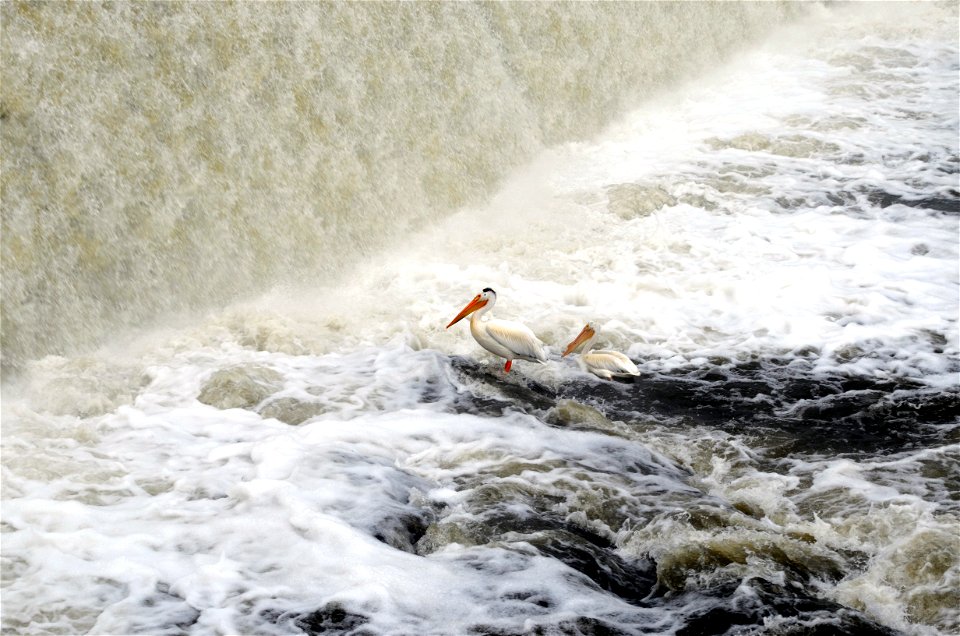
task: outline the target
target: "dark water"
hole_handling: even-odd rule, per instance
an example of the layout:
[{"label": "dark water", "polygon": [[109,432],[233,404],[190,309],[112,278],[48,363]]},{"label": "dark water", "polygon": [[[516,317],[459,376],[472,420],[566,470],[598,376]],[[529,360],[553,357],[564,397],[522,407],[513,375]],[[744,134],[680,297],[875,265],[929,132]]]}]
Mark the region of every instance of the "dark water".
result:
[{"label": "dark water", "polygon": [[[909,381],[879,382],[853,377],[822,377],[801,371],[803,365],[776,360],[660,374],[616,382],[606,382],[587,377],[552,388],[519,378],[508,379],[467,359],[456,358],[450,361],[459,381],[479,388],[460,393],[452,409],[497,416],[511,410],[526,412],[552,426],[610,434],[612,422],[623,424],[616,433],[629,437],[634,427],[667,430],[679,436],[718,433],[738,437],[750,450],[749,462],[759,471],[787,473],[798,463],[815,462],[826,457],[872,458],[921,449],[938,448],[960,441],[960,391],[936,391]],[[827,558],[799,560],[784,550],[753,547],[754,554],[785,574],[783,581],[775,584],[762,578],[733,581],[705,590],[688,591],[672,587],[671,575],[682,577],[695,570],[706,576],[736,559],[723,549],[695,548],[682,567],[687,571],[659,572],[653,559],[624,559],[608,538],[589,533],[551,512],[554,502],[522,497],[499,502],[504,510],[519,504],[529,513],[522,516],[489,510],[484,513],[481,532],[485,541],[526,540],[544,556],[561,560],[603,590],[639,607],[665,609],[678,618],[678,634],[773,633],[780,634],[899,633],[836,603],[822,599],[821,585],[836,582],[867,563],[865,553],[838,551]],[[731,505],[693,490],[685,504],[692,528],[720,533],[739,512],[762,520],[763,512],[743,505]],[[582,619],[545,628],[540,633],[589,634],[659,633],[659,627],[627,627],[598,620]],[[954,448],[928,474],[956,503],[960,477],[955,472],[960,448]],[[620,469],[630,473],[652,473],[677,467],[623,464]],[[509,634],[528,633],[477,626],[474,633]],[[420,530],[409,528],[413,544]],[[814,541],[813,537],[798,536],[799,541]],[[307,633],[323,632],[306,626]],[[776,618],[776,629],[766,628]],[[429,401],[433,388],[423,396]]]}]

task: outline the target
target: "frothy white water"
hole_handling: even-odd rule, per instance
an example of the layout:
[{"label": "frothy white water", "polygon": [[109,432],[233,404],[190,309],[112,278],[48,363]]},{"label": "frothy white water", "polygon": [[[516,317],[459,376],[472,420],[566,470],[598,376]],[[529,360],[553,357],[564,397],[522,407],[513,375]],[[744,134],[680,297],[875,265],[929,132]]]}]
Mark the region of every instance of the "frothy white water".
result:
[{"label": "frothy white water", "polygon": [[804,9],[796,3],[749,3],[728,7],[706,3],[604,3],[569,5],[458,2],[446,4],[391,3],[209,5],[204,3],[124,5],[4,4],[2,125],[3,197],[3,370],[7,372],[40,355],[71,352],[99,341],[108,329],[157,322],[157,313],[218,305],[285,280],[309,281],[338,272],[382,243],[468,202],[485,199],[504,176],[548,145],[593,134],[643,97],[707,67]]},{"label": "frothy white water", "polygon": [[[941,386],[953,386],[957,354],[957,221],[955,216],[903,204],[927,197],[948,203],[957,180],[955,45],[950,39],[914,41],[910,26],[892,43],[872,35],[832,41],[854,27],[820,24],[815,46],[779,40],[724,71],[656,100],[592,143],[568,145],[547,154],[512,180],[487,208],[467,210],[405,240],[381,260],[356,269],[349,285],[269,299],[219,318],[202,338],[274,338],[268,345],[320,352],[401,338],[410,343],[458,353],[474,353],[472,340],[439,328],[479,289],[488,285],[500,291],[499,316],[521,317],[554,348],[562,347],[587,319],[600,319],[609,342],[658,367],[697,364],[710,357],[743,360],[765,353],[813,357],[819,369],[892,377],[913,377]],[[941,7],[927,7],[922,15],[900,16],[935,28]],[[893,95],[878,98],[868,91],[895,84]],[[888,7],[877,20],[889,24]],[[876,70],[865,73],[851,59]]]},{"label": "frothy white water", "polygon": [[[288,633],[294,617],[333,601],[374,617],[369,627],[381,633],[462,633],[475,624],[512,625],[520,615],[533,622],[593,614],[649,624],[663,619],[592,590],[560,564],[529,549],[451,544],[424,558],[402,551],[404,524],[438,512],[449,521],[476,516],[463,505],[503,482],[574,503],[618,473],[623,491],[691,494],[669,462],[622,440],[595,433],[555,430],[525,414],[491,418],[443,413],[428,407],[404,408],[404,402],[417,403],[416,386],[442,371],[443,359],[438,353],[382,350],[323,359],[230,352],[220,362],[265,364],[288,380],[274,401],[306,387],[330,386],[348,395],[358,412],[346,404],[296,428],[242,409],[223,410],[198,404],[194,398],[209,375],[210,356],[154,372],[155,378],[132,405],[91,421],[83,450],[67,465],[57,459],[78,449],[76,436],[44,439],[44,456],[24,458],[29,465],[59,462],[57,479],[29,473],[16,458],[8,459],[4,519],[9,529],[4,546],[13,580],[3,596],[11,629],[61,632],[161,632],[187,620],[201,633]],[[69,613],[35,591],[51,587],[84,589],[85,606]],[[264,616],[288,616],[269,628]]]},{"label": "frothy white water", "polygon": [[[646,375],[770,360],[805,378],[843,377],[911,385],[903,400],[957,390],[957,216],[935,207],[957,202],[956,6],[826,8],[801,30],[744,55],[717,73],[645,105],[594,142],[557,147],[514,178],[487,207],[467,210],[410,238],[354,272],[349,283],[281,291],[173,331],[115,343],[95,355],[37,360],[21,387],[3,394],[3,629],[23,633],[278,633],[364,626],[375,634],[566,630],[585,617],[627,633],[673,632],[714,607],[763,607],[757,589],[807,589],[892,628],[918,634],[948,633],[957,629],[957,445],[924,443],[887,456],[862,452],[774,454],[765,430],[719,430],[695,417],[667,421],[641,411],[612,421],[590,408],[559,402],[538,418],[527,378],[550,390],[580,382],[587,395],[604,387],[556,356],[545,366],[518,363],[513,378],[460,369],[454,355],[490,361],[463,329],[442,327],[483,286],[498,289],[497,315],[523,320],[557,352],[589,318],[600,322],[608,345],[630,353]],[[649,569],[660,592],[643,601],[604,587],[556,557],[559,538],[578,533],[605,540],[638,578]],[[764,619],[769,629],[841,620],[826,607],[797,616],[775,610]],[[778,416],[790,418],[807,407],[802,400]]]}]

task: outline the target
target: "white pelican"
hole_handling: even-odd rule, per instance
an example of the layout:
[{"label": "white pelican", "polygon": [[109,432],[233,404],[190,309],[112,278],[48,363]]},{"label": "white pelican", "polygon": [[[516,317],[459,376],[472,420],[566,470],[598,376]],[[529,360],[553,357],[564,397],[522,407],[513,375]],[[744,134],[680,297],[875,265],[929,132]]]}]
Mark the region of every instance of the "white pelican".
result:
[{"label": "white pelican", "polygon": [[562,356],[566,356],[579,349],[582,351],[578,361],[581,368],[601,378],[609,380],[615,377],[639,376],[640,372],[636,365],[623,353],[607,350],[592,351],[592,345],[598,334],[598,330],[593,322],[588,322],[575,339],[568,344]]},{"label": "white pelican", "polygon": [[476,341],[489,352],[506,359],[504,372],[509,373],[514,359],[545,363],[547,356],[542,343],[529,328],[520,323],[495,319],[491,317],[484,318],[492,309],[496,302],[496,292],[490,288],[485,288],[481,293],[474,297],[446,327],[447,329],[467,316],[472,314],[470,321],[470,330]]}]

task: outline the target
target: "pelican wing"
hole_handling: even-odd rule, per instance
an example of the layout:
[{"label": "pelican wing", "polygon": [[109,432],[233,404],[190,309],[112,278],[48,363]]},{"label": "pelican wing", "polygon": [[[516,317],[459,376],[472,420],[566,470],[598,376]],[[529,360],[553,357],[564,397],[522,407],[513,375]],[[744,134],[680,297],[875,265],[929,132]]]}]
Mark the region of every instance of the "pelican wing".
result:
[{"label": "pelican wing", "polygon": [[639,370],[635,364],[624,354],[614,351],[602,350],[600,351],[593,351],[583,356],[583,361],[590,370],[595,369],[608,372],[614,375],[639,375]]},{"label": "pelican wing", "polygon": [[545,362],[547,357],[543,344],[528,327],[519,323],[499,320],[490,320],[486,325],[486,330],[490,337],[499,344],[515,354],[516,358],[531,361]]}]

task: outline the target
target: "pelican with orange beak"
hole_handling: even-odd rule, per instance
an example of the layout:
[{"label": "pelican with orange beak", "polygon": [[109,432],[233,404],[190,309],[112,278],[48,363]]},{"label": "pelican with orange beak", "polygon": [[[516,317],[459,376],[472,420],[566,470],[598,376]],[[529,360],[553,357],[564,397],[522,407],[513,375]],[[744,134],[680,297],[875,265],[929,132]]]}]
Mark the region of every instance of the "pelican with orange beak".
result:
[{"label": "pelican with orange beak", "polygon": [[546,363],[547,357],[543,344],[527,326],[516,322],[494,319],[490,315],[497,298],[496,292],[490,288],[485,288],[480,294],[476,295],[445,328],[449,328],[467,316],[471,316],[470,321],[470,331],[476,341],[489,352],[506,359],[504,372],[509,373],[514,359],[533,362]]},{"label": "pelican with orange beak", "polygon": [[594,322],[588,322],[575,339],[568,344],[562,356],[566,356],[578,350],[582,351],[578,361],[582,370],[587,371],[603,379],[609,380],[615,377],[622,377],[639,376],[640,372],[636,365],[624,354],[616,351],[604,350],[593,351],[592,346],[599,332]]}]

